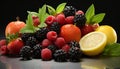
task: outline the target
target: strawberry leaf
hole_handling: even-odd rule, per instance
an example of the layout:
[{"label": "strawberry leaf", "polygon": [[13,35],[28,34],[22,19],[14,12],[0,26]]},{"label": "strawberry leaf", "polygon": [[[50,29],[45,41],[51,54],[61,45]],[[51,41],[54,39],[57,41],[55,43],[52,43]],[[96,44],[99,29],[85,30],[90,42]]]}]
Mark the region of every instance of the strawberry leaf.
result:
[{"label": "strawberry leaf", "polygon": [[90,24],[91,23],[98,23],[102,22],[103,18],[104,20],[105,13],[100,13],[95,15],[92,17]]},{"label": "strawberry leaf", "polygon": [[93,3],[87,10],[85,14],[86,20],[87,18],[87,23],[90,23],[91,18],[95,15],[95,9]]},{"label": "strawberry leaf", "polygon": [[53,6],[47,5],[48,11],[50,15],[52,15],[56,14],[56,10],[52,7]]},{"label": "strawberry leaf", "polygon": [[58,5],[56,9],[56,14],[60,13],[64,10],[66,3],[62,3]]},{"label": "strawberry leaf", "polygon": [[20,33],[34,33],[35,31],[35,27],[33,25],[32,15],[33,14],[29,13],[26,21],[26,26],[20,30]]}]

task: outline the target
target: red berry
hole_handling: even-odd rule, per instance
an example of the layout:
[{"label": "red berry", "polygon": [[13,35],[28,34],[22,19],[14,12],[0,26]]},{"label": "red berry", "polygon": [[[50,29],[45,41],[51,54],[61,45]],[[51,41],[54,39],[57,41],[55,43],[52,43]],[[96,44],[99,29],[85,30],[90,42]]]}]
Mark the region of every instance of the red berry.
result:
[{"label": "red berry", "polygon": [[49,39],[51,41],[55,41],[57,37],[57,33],[54,31],[49,31],[47,34],[47,39]]},{"label": "red berry", "polygon": [[66,51],[68,54],[68,52],[70,48],[71,47],[67,44],[65,44],[62,48],[62,50]]},{"label": "red berry", "polygon": [[41,54],[41,58],[44,60],[50,60],[52,57],[52,51],[50,49],[46,48],[44,49],[42,49]]},{"label": "red berry", "polygon": [[47,25],[51,25],[52,23],[56,21],[54,16],[51,15],[47,17],[45,22]]},{"label": "red berry", "polygon": [[36,28],[40,23],[39,18],[34,18],[33,20],[33,24]]},{"label": "red berry", "polygon": [[83,14],[84,16],[84,12],[81,10],[79,10],[76,12],[76,16],[78,14]]},{"label": "red berry", "polygon": [[99,26],[99,24],[97,23],[95,24],[92,25],[92,26],[95,31]]},{"label": "red berry", "polygon": [[4,45],[6,45],[6,41],[7,40],[3,39],[1,40],[0,41],[0,47]]},{"label": "red berry", "polygon": [[43,48],[47,48],[48,46],[52,44],[52,42],[50,40],[46,39],[45,38],[42,42],[42,44]]},{"label": "red berry", "polygon": [[16,55],[18,55],[20,51],[20,50],[24,45],[23,41],[19,39],[16,39],[12,41],[7,45],[8,51],[9,49],[9,54]]},{"label": "red berry", "polygon": [[93,29],[92,25],[86,25],[82,27],[81,30],[82,36],[83,36],[95,30]]},{"label": "red berry", "polygon": [[56,20],[60,25],[64,25],[65,23],[65,15],[63,14],[59,14],[58,16],[57,14]]},{"label": "red berry", "polygon": [[74,16],[69,16],[65,18],[65,20],[67,24],[73,24],[74,22]]},{"label": "red berry", "polygon": [[57,48],[60,48],[61,49],[66,43],[63,37],[58,37],[55,42],[55,45],[59,47]]},{"label": "red berry", "polygon": [[2,55],[6,55],[8,52],[7,46],[5,45],[3,45],[0,49],[0,54]]}]

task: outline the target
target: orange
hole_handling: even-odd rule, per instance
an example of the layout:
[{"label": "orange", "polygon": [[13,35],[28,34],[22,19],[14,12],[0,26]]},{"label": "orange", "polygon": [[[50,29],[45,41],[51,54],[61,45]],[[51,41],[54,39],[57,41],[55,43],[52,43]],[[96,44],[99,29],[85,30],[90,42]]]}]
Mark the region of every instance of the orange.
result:
[{"label": "orange", "polygon": [[14,34],[19,33],[20,29],[24,27],[25,25],[25,23],[21,21],[13,21],[9,23],[8,24],[6,27],[5,31],[5,35],[7,38],[8,34]]},{"label": "orange", "polygon": [[67,25],[63,25],[61,28],[61,30],[60,35],[64,38],[66,42],[69,42],[74,40],[78,42],[80,41],[81,35],[81,30],[76,26],[72,24],[65,24]]}]

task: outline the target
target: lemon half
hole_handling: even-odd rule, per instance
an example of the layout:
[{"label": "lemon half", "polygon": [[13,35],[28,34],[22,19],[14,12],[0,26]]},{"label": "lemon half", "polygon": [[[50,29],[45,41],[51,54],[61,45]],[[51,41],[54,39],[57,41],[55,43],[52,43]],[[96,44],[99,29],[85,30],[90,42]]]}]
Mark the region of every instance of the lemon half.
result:
[{"label": "lemon half", "polygon": [[100,54],[104,49],[106,45],[107,41],[107,37],[104,33],[100,32],[93,32],[89,33],[81,38],[80,42],[79,42],[81,49],[85,55],[92,56],[94,56]]}]

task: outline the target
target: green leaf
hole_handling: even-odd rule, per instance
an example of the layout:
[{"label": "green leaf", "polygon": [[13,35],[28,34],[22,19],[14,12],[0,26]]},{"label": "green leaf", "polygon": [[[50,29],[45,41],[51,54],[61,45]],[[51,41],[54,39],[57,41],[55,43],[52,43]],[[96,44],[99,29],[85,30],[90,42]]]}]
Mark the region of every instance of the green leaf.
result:
[{"label": "green leaf", "polygon": [[106,46],[102,54],[102,56],[112,56],[110,57],[120,56],[120,44],[118,43],[112,43],[114,44],[110,44]]},{"label": "green leaf", "polygon": [[93,3],[87,10],[85,14],[86,20],[87,18],[87,23],[90,23],[91,18],[95,15],[95,9]]},{"label": "green leaf", "polygon": [[102,22],[103,18],[104,20],[105,13],[98,13],[100,14],[95,14],[97,15],[93,16],[90,23],[98,23]]},{"label": "green leaf", "polygon": [[20,33],[34,33],[35,31],[35,27],[33,25],[32,15],[33,14],[29,13],[26,21],[26,26],[20,30]]},{"label": "green leaf", "polygon": [[47,5],[49,14],[52,15],[56,14],[56,10],[52,7],[53,6]]},{"label": "green leaf", "polygon": [[60,13],[64,10],[66,3],[62,3],[58,5],[56,9],[56,14]]},{"label": "green leaf", "polygon": [[36,12],[26,11],[29,13],[33,16],[38,16],[38,13]]}]

